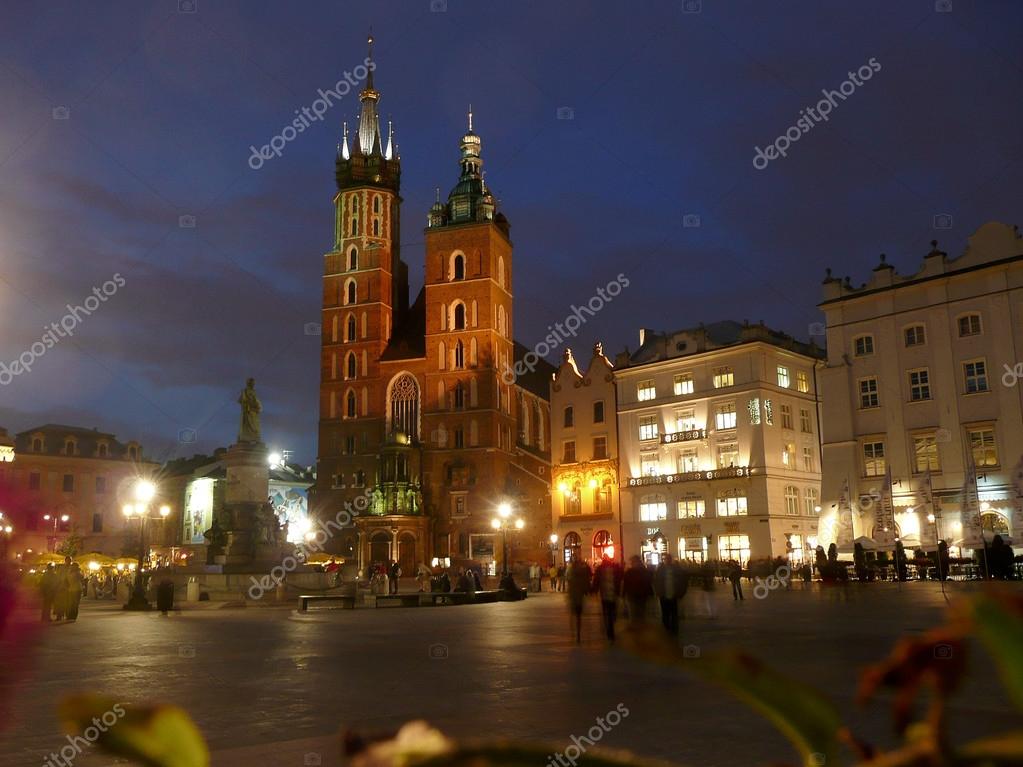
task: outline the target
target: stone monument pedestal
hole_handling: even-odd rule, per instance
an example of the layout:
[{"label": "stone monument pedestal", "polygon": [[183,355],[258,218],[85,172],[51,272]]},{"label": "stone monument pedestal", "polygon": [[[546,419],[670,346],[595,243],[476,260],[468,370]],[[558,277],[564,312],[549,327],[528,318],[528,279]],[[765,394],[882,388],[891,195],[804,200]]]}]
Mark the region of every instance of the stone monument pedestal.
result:
[{"label": "stone monument pedestal", "polygon": [[219,510],[220,526],[224,529],[226,539],[223,552],[214,558],[215,564],[238,567],[251,564],[256,559],[256,543],[260,521],[260,516],[269,495],[269,474],[268,451],[266,445],[260,442],[239,442],[229,447],[225,457],[226,477],[223,507]]}]

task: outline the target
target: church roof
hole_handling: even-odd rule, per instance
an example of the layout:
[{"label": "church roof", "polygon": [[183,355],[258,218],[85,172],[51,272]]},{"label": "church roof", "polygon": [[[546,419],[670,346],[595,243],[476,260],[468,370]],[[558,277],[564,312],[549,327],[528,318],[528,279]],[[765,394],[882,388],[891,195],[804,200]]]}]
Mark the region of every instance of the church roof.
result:
[{"label": "church roof", "polygon": [[[515,384],[548,402],[550,399],[550,383],[553,374],[557,371],[556,367],[542,359],[538,359],[534,369],[530,370],[528,366],[523,362],[527,372],[517,376]],[[526,354],[533,351],[515,340],[514,345],[514,359],[516,363],[523,361]]]},{"label": "church roof", "polygon": [[423,358],[426,352],[425,345],[425,330],[426,326],[425,305],[425,286],[420,291],[415,301],[395,328],[387,346],[381,356],[381,361],[386,361]]}]

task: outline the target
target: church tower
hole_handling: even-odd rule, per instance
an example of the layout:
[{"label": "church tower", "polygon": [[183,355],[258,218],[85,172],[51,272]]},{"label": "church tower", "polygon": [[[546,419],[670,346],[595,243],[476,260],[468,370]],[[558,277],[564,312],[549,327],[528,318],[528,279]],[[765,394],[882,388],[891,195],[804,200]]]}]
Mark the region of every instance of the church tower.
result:
[{"label": "church tower", "polygon": [[369,36],[368,75],[360,95],[361,107],[357,125],[350,136],[346,120],[336,159],[337,193],[333,199],[335,218],[333,249],[324,256],[318,469],[316,503],[320,516],[334,516],[345,504],[362,494],[376,472],[378,447],[383,434],[384,403],[378,362],[395,328],[402,321],[408,309],[408,269],[400,257],[400,160],[390,120],[387,124],[385,141],[379,113],[380,92],[374,88],[373,36]]},{"label": "church tower", "polygon": [[424,434],[429,435],[430,448],[425,475],[433,513],[436,550],[454,556],[475,556],[472,539],[483,542],[496,506],[503,499],[509,459],[515,448],[516,426],[513,404],[514,387],[501,376],[514,365],[512,333],[512,247],[507,219],[496,210],[494,198],[487,189],[482,170],[481,138],[474,130],[470,106],[467,131],[460,142],[460,175],[445,204],[439,200],[430,209],[425,236],[425,341]]}]

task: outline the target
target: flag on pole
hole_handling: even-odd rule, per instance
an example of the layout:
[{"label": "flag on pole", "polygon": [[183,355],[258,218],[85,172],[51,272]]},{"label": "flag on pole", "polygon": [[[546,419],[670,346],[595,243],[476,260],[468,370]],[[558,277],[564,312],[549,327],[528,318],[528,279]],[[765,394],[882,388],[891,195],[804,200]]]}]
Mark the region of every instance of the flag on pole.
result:
[{"label": "flag on pole", "polygon": [[983,548],[982,527],[980,513],[979,495],[977,485],[976,469],[971,457],[968,464],[962,495],[962,514],[963,536],[962,547],[975,549]]}]

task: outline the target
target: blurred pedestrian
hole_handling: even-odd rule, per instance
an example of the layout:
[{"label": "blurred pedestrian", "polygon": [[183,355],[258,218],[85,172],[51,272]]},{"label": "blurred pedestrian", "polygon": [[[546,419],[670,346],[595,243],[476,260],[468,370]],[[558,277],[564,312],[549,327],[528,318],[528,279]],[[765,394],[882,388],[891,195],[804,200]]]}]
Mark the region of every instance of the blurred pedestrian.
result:
[{"label": "blurred pedestrian", "polygon": [[575,620],[575,631],[577,644],[581,643],[581,622],[585,596],[590,592],[592,576],[589,566],[579,558],[572,561],[568,568],[567,575],[567,588],[571,615]]},{"label": "blurred pedestrian", "polygon": [[644,623],[649,599],[653,595],[652,580],[652,573],[648,570],[639,556],[634,555],[630,559],[630,566],[624,571],[622,588],[628,609],[629,625],[637,627]]},{"label": "blurred pedestrian", "polygon": [[658,597],[661,614],[662,624],[667,632],[673,636],[679,634],[679,602],[685,595],[688,585],[688,578],[683,570],[670,554],[665,554],[657,568],[654,574],[654,590]]},{"label": "blurred pedestrian", "polygon": [[609,642],[615,642],[615,625],[617,617],[618,603],[621,593],[623,574],[620,566],[605,554],[594,576],[594,590],[598,594],[601,604],[605,634]]},{"label": "blurred pedestrian", "polygon": [[744,598],[741,581],[742,573],[742,567],[737,561],[731,561],[729,567],[728,578],[732,585],[733,601],[743,601]]},{"label": "blurred pedestrian", "polygon": [[50,622],[52,609],[57,589],[57,575],[53,563],[47,565],[40,580],[41,612],[41,620],[44,622]]},{"label": "blurred pedestrian", "polygon": [[68,596],[67,605],[67,616],[70,621],[76,621],[78,616],[80,603],[82,598],[83,590],[83,581],[80,567],[77,563],[73,563],[69,570],[67,581]]}]

